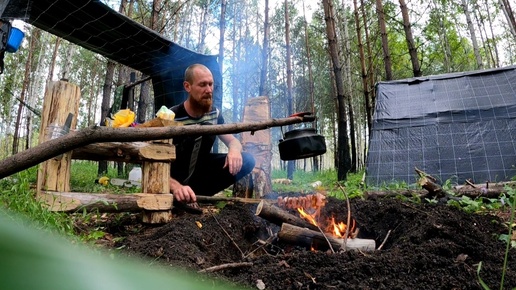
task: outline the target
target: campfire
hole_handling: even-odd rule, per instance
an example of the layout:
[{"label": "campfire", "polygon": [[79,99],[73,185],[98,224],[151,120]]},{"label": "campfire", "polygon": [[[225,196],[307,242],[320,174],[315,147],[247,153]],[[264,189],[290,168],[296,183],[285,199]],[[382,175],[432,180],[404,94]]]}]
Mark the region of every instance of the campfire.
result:
[{"label": "campfire", "polygon": [[[270,201],[262,200],[258,206],[256,211],[256,215],[282,227],[278,234],[279,240],[288,243],[314,250],[321,250],[344,251],[348,249],[352,250],[371,251],[375,250],[375,240],[357,238],[359,232],[355,220],[350,218],[350,213],[348,213],[347,223],[340,221],[333,216],[327,218],[321,217],[321,210],[325,205],[327,201],[325,196],[319,193],[297,197],[278,197],[276,204],[277,206]],[[293,210],[297,211],[298,215],[290,213],[289,210]]]}]

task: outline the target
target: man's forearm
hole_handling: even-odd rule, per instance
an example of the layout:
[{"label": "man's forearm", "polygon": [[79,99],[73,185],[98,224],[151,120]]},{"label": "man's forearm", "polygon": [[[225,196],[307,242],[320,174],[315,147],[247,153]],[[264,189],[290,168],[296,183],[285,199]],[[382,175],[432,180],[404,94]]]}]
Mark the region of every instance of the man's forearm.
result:
[{"label": "man's forearm", "polygon": [[228,146],[228,151],[232,151],[234,150],[239,153],[243,152],[242,151],[242,146],[239,140],[237,139],[233,139]]}]

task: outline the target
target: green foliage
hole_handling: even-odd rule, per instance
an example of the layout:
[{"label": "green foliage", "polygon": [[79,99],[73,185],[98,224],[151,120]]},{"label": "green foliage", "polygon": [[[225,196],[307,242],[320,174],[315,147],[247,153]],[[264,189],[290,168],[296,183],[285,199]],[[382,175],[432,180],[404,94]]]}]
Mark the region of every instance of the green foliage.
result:
[{"label": "green foliage", "polygon": [[[513,235],[515,215],[516,209],[516,189],[506,186],[505,188],[507,192],[501,197],[501,203],[510,206],[510,216],[508,224],[508,233],[499,236],[499,240],[505,241],[506,245],[506,249],[504,258],[500,289],[504,289],[504,282],[505,276],[507,269],[507,264],[511,247],[516,247],[516,242],[511,239]],[[479,262],[477,269],[477,277],[481,285],[485,290],[490,289],[486,283],[481,279],[480,274],[480,270],[483,262]]]},{"label": "green foliage", "polygon": [[0,205],[10,210],[6,213],[20,213],[27,217],[31,220],[37,222],[39,228],[43,228],[52,230],[70,236],[74,234],[73,222],[67,214],[61,213],[51,212],[40,202],[35,199],[35,191],[31,189],[31,185],[36,181],[37,170],[34,166],[33,168],[20,172],[10,178],[0,179]]},{"label": "green foliage", "polygon": [[[337,173],[335,169],[315,172],[307,172],[299,170],[294,172],[294,178],[290,184],[273,184],[273,191],[281,193],[282,192],[289,192],[312,193],[318,191],[324,191],[329,196],[341,199],[345,199],[345,195],[337,183]],[[346,195],[350,198],[359,197],[363,197],[363,186],[362,182],[363,172],[353,174],[349,174],[346,181],[341,184],[346,191]],[[272,175],[272,179],[278,179],[285,178],[287,172],[279,170],[273,170]],[[313,184],[319,181],[321,185]]]},{"label": "green foliage", "polygon": [[5,214],[0,208],[0,231],[2,235],[0,242],[0,278],[2,289],[39,289],[43,290],[64,289],[86,290],[109,289],[122,289],[126,290],[137,289],[239,289],[223,282],[193,274],[179,269],[172,269],[163,265],[151,265],[151,261],[115,255],[98,248],[94,250],[81,244],[74,244],[61,237],[36,229],[31,222],[11,213]]},{"label": "green foliage", "polygon": [[[73,161],[71,168],[70,186],[72,191],[81,192],[94,192],[115,193],[120,194],[141,192],[141,187],[122,187],[109,184],[106,186],[96,183],[98,167],[97,162],[85,161]],[[117,169],[110,166],[108,166],[108,171],[105,176],[112,178],[117,178],[128,179],[128,174],[126,171],[123,176],[118,176]]]}]

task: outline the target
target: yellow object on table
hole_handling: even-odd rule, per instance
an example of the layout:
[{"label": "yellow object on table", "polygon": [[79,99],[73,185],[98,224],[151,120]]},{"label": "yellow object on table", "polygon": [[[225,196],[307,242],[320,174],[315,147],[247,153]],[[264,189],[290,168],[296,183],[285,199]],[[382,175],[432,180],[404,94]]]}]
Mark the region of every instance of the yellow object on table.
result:
[{"label": "yellow object on table", "polygon": [[114,115],[110,118],[106,118],[106,126],[118,128],[119,127],[129,127],[135,120],[135,113],[133,112],[129,109],[123,109],[121,110],[120,110]]}]

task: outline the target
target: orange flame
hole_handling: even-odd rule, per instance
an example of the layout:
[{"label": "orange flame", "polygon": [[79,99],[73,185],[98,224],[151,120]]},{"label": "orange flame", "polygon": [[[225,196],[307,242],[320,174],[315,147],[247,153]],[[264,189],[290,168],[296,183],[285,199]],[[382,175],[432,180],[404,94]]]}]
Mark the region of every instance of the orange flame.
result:
[{"label": "orange flame", "polygon": [[[326,232],[332,235],[337,238],[343,238],[346,234],[347,225],[343,222],[336,222],[334,216],[328,221],[328,225],[326,229]],[[303,218],[310,223],[314,225],[319,227],[319,224],[317,220],[321,209],[317,209],[314,214],[310,214],[305,211],[304,208],[301,207],[296,209],[302,218]],[[356,224],[352,218],[350,230],[348,232],[348,237],[354,232]]]},{"label": "orange flame", "polygon": [[308,214],[303,208],[297,208],[297,209],[301,216],[303,218],[312,224],[316,226],[318,226],[318,224],[316,220],[316,214],[312,215]]}]

